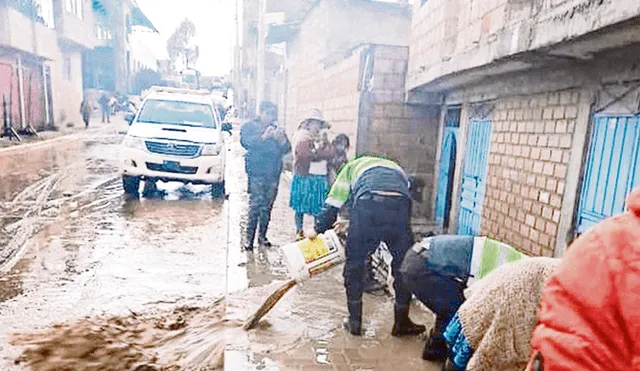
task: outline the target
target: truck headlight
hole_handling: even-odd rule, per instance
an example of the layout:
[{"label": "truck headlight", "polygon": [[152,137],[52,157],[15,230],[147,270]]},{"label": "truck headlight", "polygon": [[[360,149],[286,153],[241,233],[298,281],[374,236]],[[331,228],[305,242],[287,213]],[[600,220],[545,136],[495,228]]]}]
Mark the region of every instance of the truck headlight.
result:
[{"label": "truck headlight", "polygon": [[132,136],[125,136],[123,143],[124,146],[131,148],[142,150],[146,150],[145,144],[143,140],[140,138]]},{"label": "truck headlight", "polygon": [[220,154],[221,150],[221,146],[220,146],[216,144],[208,144],[203,146],[202,152],[202,156],[216,156]]}]

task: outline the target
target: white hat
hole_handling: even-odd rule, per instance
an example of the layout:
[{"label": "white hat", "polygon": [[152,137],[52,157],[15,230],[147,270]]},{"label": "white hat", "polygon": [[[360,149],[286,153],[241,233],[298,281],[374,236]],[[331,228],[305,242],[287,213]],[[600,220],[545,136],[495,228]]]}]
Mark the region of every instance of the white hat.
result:
[{"label": "white hat", "polygon": [[316,120],[324,123],[325,122],[324,118],[323,113],[321,110],[317,109],[312,109],[309,113],[302,121],[312,120]]}]

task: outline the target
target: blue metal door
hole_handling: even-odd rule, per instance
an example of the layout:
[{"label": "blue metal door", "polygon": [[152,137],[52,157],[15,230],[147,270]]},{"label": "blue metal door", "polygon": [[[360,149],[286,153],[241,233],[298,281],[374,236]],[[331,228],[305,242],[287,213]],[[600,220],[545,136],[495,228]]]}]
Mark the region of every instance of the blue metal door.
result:
[{"label": "blue metal door", "polygon": [[598,116],[594,117],[580,199],[577,224],[577,234],[581,234],[603,220],[609,217],[624,211],[626,198],[631,189],[640,185],[640,171],[638,171],[638,164],[640,160],[639,148],[640,134],[640,120],[633,116]]},{"label": "blue metal door", "polygon": [[453,176],[455,171],[455,167],[457,148],[457,135],[460,117],[460,108],[449,108],[445,117],[445,127],[443,132],[443,136],[441,153],[436,200],[435,220],[437,225],[443,230],[448,228],[451,203],[451,195],[453,187]]},{"label": "blue metal door", "polygon": [[475,236],[479,234],[481,221],[482,209],[485,192],[488,161],[490,147],[491,129],[491,120],[471,120],[469,123],[467,144],[462,179],[462,183],[460,203],[460,209],[458,221],[458,234]]}]

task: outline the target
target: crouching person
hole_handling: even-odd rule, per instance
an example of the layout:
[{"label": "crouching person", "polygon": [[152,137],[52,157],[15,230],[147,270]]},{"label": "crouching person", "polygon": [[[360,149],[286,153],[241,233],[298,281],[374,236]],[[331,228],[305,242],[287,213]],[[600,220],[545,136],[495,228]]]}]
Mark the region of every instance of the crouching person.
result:
[{"label": "crouching person", "polygon": [[425,238],[416,244],[406,253],[401,269],[401,275],[404,280],[404,286],[408,289],[428,308],[436,315],[436,322],[432,335],[426,342],[422,358],[431,361],[443,361],[447,358],[448,350],[447,344],[443,334],[445,328],[465,300],[464,292],[466,288],[476,281],[481,279],[493,270],[504,263],[518,261],[526,256],[508,245],[494,240],[482,237],[446,235]]},{"label": "crouching person", "polygon": [[445,371],[484,370],[519,371],[526,369],[531,350],[530,343],[533,330],[537,322],[542,289],[560,262],[559,259],[539,257],[504,265],[491,272],[488,276],[472,286],[467,294],[468,298],[458,310],[444,332],[444,336],[450,352]]}]

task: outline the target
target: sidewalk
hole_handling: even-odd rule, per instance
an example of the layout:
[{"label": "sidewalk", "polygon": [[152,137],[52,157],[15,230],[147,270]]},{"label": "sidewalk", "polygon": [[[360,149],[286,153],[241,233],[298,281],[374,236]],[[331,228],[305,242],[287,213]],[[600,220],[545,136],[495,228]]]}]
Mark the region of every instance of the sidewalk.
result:
[{"label": "sidewalk", "polygon": [[76,139],[82,136],[106,130],[114,129],[120,132],[127,130],[128,126],[121,113],[111,117],[111,123],[101,123],[98,117],[93,117],[91,122],[89,128],[85,128],[83,122],[72,127],[60,127],[56,130],[47,130],[38,132],[38,136],[26,135],[21,135],[22,141],[10,140],[5,137],[0,137],[0,153],[13,150],[51,144],[59,141]]},{"label": "sidewalk", "polygon": [[[422,360],[421,356],[424,343],[424,337],[395,338],[390,335],[393,319],[393,298],[364,295],[364,337],[355,337],[348,334],[341,327],[342,319],[347,313],[341,265],[291,290],[265,317],[260,327],[233,339],[228,339],[225,355],[225,369],[230,371],[245,370],[277,371],[308,370],[440,370],[439,366]],[[287,272],[279,248],[262,249],[247,255],[246,266],[248,284],[252,289],[231,293],[227,298],[227,316],[232,319],[246,319],[278,287],[287,279]],[[269,237],[277,247],[294,241],[293,212],[288,206],[289,192],[289,182],[285,175],[281,182],[278,199],[275,204]],[[433,325],[433,315],[416,304],[411,313],[412,319],[429,327]],[[235,208],[242,206],[231,204]]]}]

